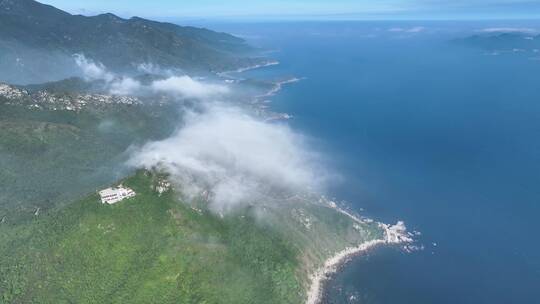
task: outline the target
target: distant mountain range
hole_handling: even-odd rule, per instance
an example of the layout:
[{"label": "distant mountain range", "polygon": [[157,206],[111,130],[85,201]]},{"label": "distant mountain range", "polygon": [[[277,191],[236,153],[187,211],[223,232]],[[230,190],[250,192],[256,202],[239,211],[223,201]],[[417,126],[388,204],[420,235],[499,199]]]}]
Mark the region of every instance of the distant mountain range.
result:
[{"label": "distant mountain range", "polygon": [[477,34],[457,41],[466,45],[480,48],[491,51],[507,51],[516,50],[531,51],[540,49],[540,34],[533,34],[518,32],[497,32],[493,33]]},{"label": "distant mountain range", "polygon": [[79,15],[73,15],[53,7],[31,0],[0,0],[0,70],[4,71],[0,77],[0,81],[27,83],[53,80],[73,76],[73,54],[81,54],[94,61],[102,63],[109,69],[116,72],[132,72],[141,64],[151,64],[162,67],[202,72],[234,69],[260,63],[261,59],[248,57],[254,50],[248,46],[244,40],[231,35],[200,28],[179,26],[174,24],[157,22],[136,17],[124,19],[112,14],[103,14],[90,17]]}]

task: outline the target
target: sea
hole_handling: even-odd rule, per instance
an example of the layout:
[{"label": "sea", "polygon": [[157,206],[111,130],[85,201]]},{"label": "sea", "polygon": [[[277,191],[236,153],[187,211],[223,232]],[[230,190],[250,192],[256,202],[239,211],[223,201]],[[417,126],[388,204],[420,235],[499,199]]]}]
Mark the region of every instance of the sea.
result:
[{"label": "sea", "polygon": [[278,79],[284,76],[299,77],[302,81],[287,85],[271,99],[272,110],[292,114],[291,127],[313,138],[340,177],[329,189],[330,195],[346,202],[360,214],[389,224],[403,219],[409,229],[421,232],[416,241],[420,250],[409,252],[393,247],[380,247],[350,261],[327,283],[325,303],[363,303],[368,304],[423,303],[540,303],[540,54],[517,51],[494,53],[456,41],[495,28],[540,28],[539,21],[383,21],[223,22],[195,24],[238,35],[266,52],[265,56],[278,60],[280,65],[245,72],[243,76],[264,79]]}]

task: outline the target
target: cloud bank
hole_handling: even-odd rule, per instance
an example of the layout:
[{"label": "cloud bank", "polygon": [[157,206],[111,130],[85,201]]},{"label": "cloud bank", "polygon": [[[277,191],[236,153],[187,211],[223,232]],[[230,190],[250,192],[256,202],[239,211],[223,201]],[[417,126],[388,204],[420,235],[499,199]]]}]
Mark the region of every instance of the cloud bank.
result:
[{"label": "cloud bank", "polygon": [[82,54],[75,54],[74,57],[75,62],[80,69],[83,74],[83,77],[88,80],[99,80],[112,81],[115,77],[113,73],[109,73],[103,64],[95,62],[87,58]]},{"label": "cloud bank", "polygon": [[190,200],[204,193],[209,193],[210,209],[219,212],[226,212],[236,207],[256,202],[257,198],[277,191],[281,193],[292,190],[314,190],[321,191],[327,179],[327,173],[319,164],[320,157],[309,150],[305,138],[284,125],[274,124],[258,120],[240,109],[221,105],[212,104],[202,113],[191,113],[187,115],[186,124],[171,137],[162,141],[150,143],[142,147],[135,152],[129,162],[132,167],[159,168],[171,174],[172,180]]},{"label": "cloud bank", "polygon": [[[254,205],[268,197],[282,196],[287,193],[303,191],[323,192],[325,184],[329,179],[328,171],[320,165],[322,158],[317,154],[312,152],[305,137],[295,132],[285,125],[274,123],[255,117],[244,110],[226,103],[217,103],[233,96],[228,85],[195,79],[185,75],[162,75],[163,79],[145,83],[130,77],[117,75],[107,70],[102,64],[93,62],[81,55],[75,57],[86,79],[95,80],[104,80],[110,93],[118,95],[139,95],[152,96],[158,94],[166,94],[177,100],[188,99],[198,99],[197,110],[182,108],[185,115],[182,124],[170,138],[132,149],[128,166],[135,168],[160,169],[170,174],[170,180],[188,200],[203,196],[208,199],[212,211],[223,213],[232,210],[239,206]],[[148,65],[139,67],[145,71],[159,71],[155,66]],[[178,103],[179,108],[187,105]]]},{"label": "cloud bank", "polygon": [[138,70],[142,72],[168,77],[163,79],[154,81],[149,84],[143,84],[139,81],[131,77],[113,74],[101,63],[92,61],[81,54],[74,54],[75,62],[86,80],[104,80],[108,89],[111,94],[118,95],[136,95],[156,93],[172,95],[173,97],[199,99],[205,99],[216,98],[230,93],[229,87],[223,84],[218,84],[206,83],[194,79],[186,75],[179,76],[175,75],[171,70],[165,70],[151,64],[142,64],[138,66]]},{"label": "cloud bank", "polygon": [[179,97],[206,99],[229,93],[229,88],[224,85],[203,83],[195,80],[188,76],[173,76],[166,79],[154,81],[151,86],[152,90],[159,93],[166,93],[181,96]]},{"label": "cloud bank", "polygon": [[135,95],[141,92],[143,88],[142,84],[138,81],[128,77],[117,79],[114,81],[110,82],[109,86],[109,90],[111,94],[118,95]]},{"label": "cloud bank", "polygon": [[539,33],[539,31],[535,29],[531,28],[524,28],[504,27],[496,27],[492,28],[486,28],[479,30],[479,32],[488,33],[517,33],[530,34],[534,34]]},{"label": "cloud bank", "polygon": [[417,27],[406,28],[402,28],[396,27],[398,28],[392,28],[388,29],[389,32],[404,33],[418,33],[422,32],[426,30],[426,28],[421,26],[415,26]]}]

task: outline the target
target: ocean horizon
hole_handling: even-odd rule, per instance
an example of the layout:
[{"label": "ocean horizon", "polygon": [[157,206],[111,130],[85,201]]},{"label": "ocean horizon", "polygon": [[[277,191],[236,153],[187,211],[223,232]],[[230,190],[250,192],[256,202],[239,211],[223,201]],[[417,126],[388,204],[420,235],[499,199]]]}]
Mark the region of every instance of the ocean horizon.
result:
[{"label": "ocean horizon", "polygon": [[345,201],[356,211],[375,220],[390,223],[403,219],[410,230],[420,231],[415,244],[422,250],[406,252],[398,248],[386,247],[371,250],[347,263],[326,285],[325,303],[533,303],[539,299],[540,267],[540,245],[531,242],[529,233],[534,230],[537,216],[540,212],[538,185],[540,181],[540,138],[540,90],[535,81],[540,65],[531,55],[515,52],[494,54],[455,42],[485,29],[532,25],[506,21],[458,22],[293,22],[289,23],[209,24],[210,29],[224,30],[246,38],[252,44],[270,51],[266,54],[281,64],[243,72],[242,77],[271,80],[297,76],[301,81],[286,85],[272,98],[271,109],[293,115],[288,124],[313,138],[333,169],[343,177],[327,191],[336,199]]}]

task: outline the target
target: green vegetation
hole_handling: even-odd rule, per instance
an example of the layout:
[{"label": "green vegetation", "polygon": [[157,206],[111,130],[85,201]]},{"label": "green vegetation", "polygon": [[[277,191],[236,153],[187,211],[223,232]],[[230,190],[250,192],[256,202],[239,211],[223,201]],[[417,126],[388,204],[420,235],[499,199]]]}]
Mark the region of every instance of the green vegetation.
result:
[{"label": "green vegetation", "polygon": [[[137,196],[112,206],[101,204],[97,195],[92,195],[66,207],[50,211],[25,224],[0,224],[0,303],[259,303],[303,303],[308,270],[320,265],[320,258],[326,258],[334,248],[319,247],[323,243],[311,242],[316,239],[342,248],[350,242],[355,243],[378,236],[381,232],[367,224],[360,230],[353,229],[353,222],[347,217],[330,208],[310,203],[287,204],[293,209],[277,207],[263,217],[251,207],[223,217],[195,208],[179,199],[177,193],[169,191],[161,195],[154,191],[159,174],[142,171],[122,183],[136,190]],[[309,230],[297,219],[294,210],[302,210],[305,217],[310,217],[313,223]]]},{"label": "green vegetation", "polygon": [[127,156],[125,152],[131,145],[142,144],[149,140],[164,138],[172,132],[180,117],[174,106],[130,105],[113,104],[100,107],[89,107],[80,112],[43,110],[29,110],[23,106],[2,104],[0,99],[0,177],[0,219],[6,216],[8,221],[16,221],[18,217],[32,215],[38,208],[42,210],[57,204],[71,201],[102,186],[112,183],[126,174],[125,160]]},{"label": "green vegetation", "polygon": [[[180,190],[160,194],[154,190],[167,176],[157,172],[132,172],[124,166],[130,146],[167,137],[173,132],[181,117],[176,104],[164,102],[118,103],[89,103],[76,110],[61,110],[62,97],[71,96],[78,100],[79,80],[72,80],[45,85],[55,93],[47,107],[32,107],[38,103],[32,97],[0,99],[0,253],[0,304],[39,303],[47,304],[78,303],[181,303],[230,304],[303,303],[309,283],[309,275],[336,252],[382,236],[382,230],[375,224],[358,222],[332,208],[317,195],[276,192],[223,216],[209,211],[205,200],[183,201]],[[102,204],[97,194],[88,195],[132,174],[121,183],[136,190],[137,196],[112,206]]]}]

